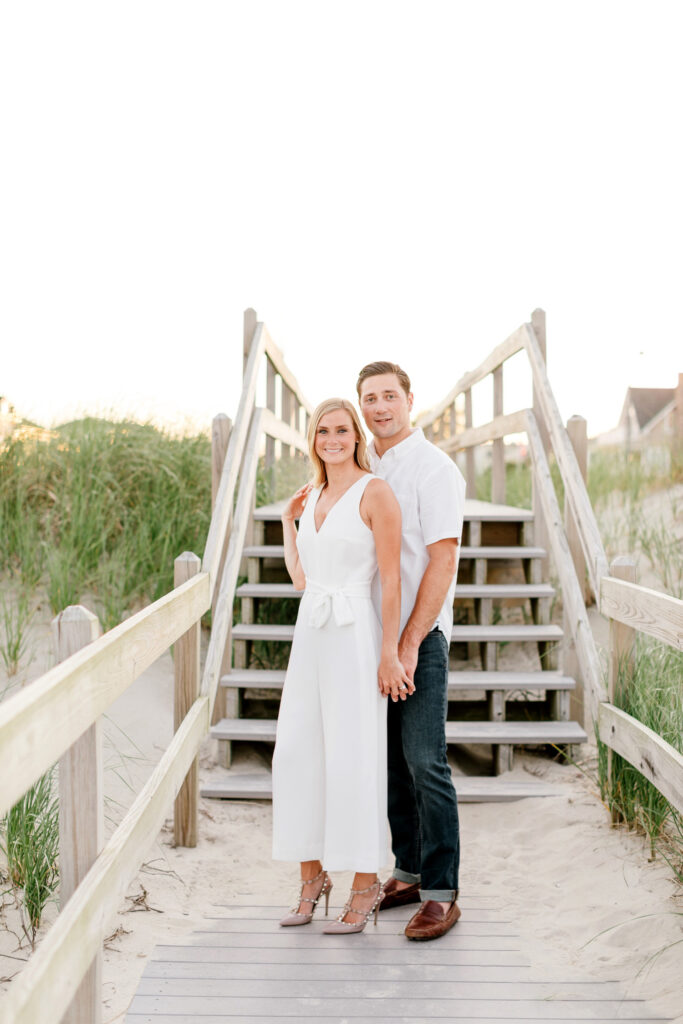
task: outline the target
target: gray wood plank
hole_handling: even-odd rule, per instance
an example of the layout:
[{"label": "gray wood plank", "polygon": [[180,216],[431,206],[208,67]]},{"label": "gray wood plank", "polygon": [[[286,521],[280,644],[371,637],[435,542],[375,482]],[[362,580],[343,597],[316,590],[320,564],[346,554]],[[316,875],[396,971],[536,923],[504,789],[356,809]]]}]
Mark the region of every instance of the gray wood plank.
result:
[{"label": "gray wood plank", "polygon": [[[303,1020],[312,1012],[331,1018],[353,1018],[362,1014],[370,1019],[387,1018],[394,1021],[401,1016],[420,1016],[424,1019],[452,1019],[485,1017],[501,1020],[515,1018],[540,1021],[565,1020],[569,1017],[579,1020],[606,1021],[642,1018],[643,1004],[616,1000],[599,1001],[595,1000],[524,1000],[420,999],[402,998],[364,999],[351,996],[327,999],[321,993],[317,998],[235,997],[230,1000],[230,1014],[247,1018],[259,1015],[277,1018],[288,1017]],[[207,996],[138,996],[134,997],[130,1009],[133,1013],[193,1013],[198,1017],[226,1010],[224,998]]]},{"label": "gray wood plank", "polygon": [[[533,521],[533,512],[529,509],[516,507],[505,504],[499,504],[476,499],[465,499],[464,520],[505,522],[509,521],[516,522]],[[279,521],[285,505],[285,500],[258,507],[254,512],[254,518],[263,521]]]},{"label": "gray wood plank", "polygon": [[227,998],[259,996],[266,998],[315,998],[320,996],[322,981],[326,999],[343,999],[349,995],[350,984],[355,986],[360,999],[396,999],[487,1000],[536,1001],[541,1000],[611,1002],[620,997],[615,985],[606,991],[599,983],[569,986],[558,983],[492,982],[488,980],[481,982],[406,978],[404,972],[398,968],[382,977],[363,978],[351,971],[342,979],[322,978],[318,972],[305,978],[262,976],[258,978],[156,978],[145,976],[141,979],[137,994],[143,996],[201,996]]},{"label": "gray wood plank", "polygon": [[[476,558],[490,560],[542,559],[548,554],[544,548],[524,545],[476,546],[462,545],[460,552],[461,560]],[[246,545],[243,550],[244,557],[284,560],[284,545]]]},{"label": "gray wood plank", "polygon": [[[528,798],[545,798],[565,796],[570,792],[569,787],[561,785],[522,780],[507,780],[503,777],[480,777],[452,775],[458,798],[461,803],[474,802],[504,802]],[[269,771],[250,774],[226,770],[213,772],[211,780],[203,784],[200,791],[203,797],[212,798],[253,799],[272,799],[272,781]]]},{"label": "gray wood plank", "polygon": [[[556,589],[549,583],[480,584],[461,584],[456,585],[455,599],[472,599],[477,598],[508,599],[553,598]],[[290,583],[245,583],[236,589],[236,597],[267,599],[300,598],[303,592],[297,589]]]},{"label": "gray wood plank", "polygon": [[[235,1024],[236,1016],[230,1013],[206,1014],[198,1017],[194,1014],[137,1011],[128,1013],[123,1024],[231,1024]],[[430,1018],[423,1016],[401,1016],[372,1017],[366,1016],[345,1016],[333,1018],[329,1016],[305,1015],[306,1024],[375,1024],[379,1019],[392,1024],[425,1024]],[[457,1020],[458,1024],[500,1024],[501,1017],[474,1017],[452,1016],[450,1020]],[[240,1018],[250,1024],[275,1024],[281,1017],[254,1015]],[[665,1019],[660,1017],[629,1018],[630,1024],[659,1024]],[[505,1017],[506,1024],[528,1024],[529,1017]],[[563,1017],[563,1024],[584,1024],[585,1018],[571,1017]],[[608,1018],[597,1018],[607,1024]],[[616,1021],[623,1018],[614,1017],[608,1019]]]},{"label": "gray wood plank", "polygon": [[[446,725],[446,740],[450,743],[494,744],[503,743],[529,744],[564,743],[582,743],[587,741],[586,732],[575,722],[550,721],[532,722],[496,721],[492,722],[448,721]],[[276,721],[268,719],[224,719],[211,728],[211,736],[217,739],[275,742]]]},{"label": "gray wood plank", "polygon": [[[301,950],[293,947],[271,948],[241,948],[214,946],[157,946],[153,955],[155,959],[162,959],[167,962],[235,963],[241,962],[265,964],[298,964],[302,962]],[[404,939],[401,946],[390,949],[378,949],[373,953],[372,962],[380,964],[419,964],[428,963],[436,965],[487,966],[491,963],[490,951],[467,950],[442,947],[440,939],[437,949],[431,949],[428,956],[423,952],[425,945],[411,942]],[[306,950],[305,961],[308,965],[325,964],[359,964],[368,963],[368,946],[353,948],[323,948],[321,943]],[[528,958],[519,952],[503,950],[495,952],[495,963],[499,966],[525,967],[529,965]]]},{"label": "gray wood plank", "polygon": [[[251,906],[243,905],[222,906],[220,913],[207,913],[203,919],[208,922],[233,920],[244,921],[263,921],[278,922],[284,915],[284,906],[264,905]],[[459,898],[458,904],[463,912],[463,917],[458,923],[458,929],[466,922],[494,923],[500,925],[511,925],[512,921],[502,916],[499,912],[486,908],[479,908],[464,899]],[[378,928],[385,921],[401,922],[405,924],[413,915],[417,907],[413,904],[380,912]],[[330,917],[335,912],[336,904],[334,900],[336,893],[336,888],[331,896]],[[320,914],[319,906],[316,916]],[[293,898],[295,893],[293,888],[292,892]]]},{"label": "gray wood plank", "polygon": [[[221,919],[207,920],[207,928],[194,930],[193,934],[202,935],[219,933],[250,935],[271,934],[275,928],[280,933],[278,919],[255,919]],[[517,929],[508,924],[490,921],[486,922],[471,921],[464,916],[456,925],[459,936],[486,936],[491,937],[506,936],[510,937],[518,935]],[[371,924],[366,927],[372,927],[372,934],[398,934],[402,933],[406,923],[405,919],[392,918],[387,914],[380,913],[377,926]],[[315,923],[334,920],[337,915],[341,913],[342,905],[330,907],[329,918],[324,917],[324,908],[319,907],[314,919]],[[280,911],[279,918],[286,916],[287,910],[284,906]]]},{"label": "gray wood plank", "polygon": [[[457,692],[476,690],[480,691],[499,690],[513,691],[520,690],[574,690],[576,685],[574,679],[555,671],[497,671],[455,670],[448,673],[448,695],[452,698]],[[263,688],[282,689],[285,680],[286,672],[282,670],[236,669],[221,677],[220,685],[230,688]]]},{"label": "gray wood plank", "polygon": [[[488,642],[501,643],[524,642],[554,642],[562,639],[563,633],[561,626],[542,624],[528,625],[462,625],[453,627],[451,638],[453,642]],[[238,623],[233,628],[233,640],[263,640],[281,642],[290,642],[294,635],[294,625],[270,624],[250,624]]]},{"label": "gray wood plank", "polygon": [[[384,981],[392,979],[403,982],[456,982],[465,987],[485,984],[502,999],[512,986],[521,998],[527,991],[530,997],[539,995],[549,989],[574,998],[579,995],[606,998],[619,998],[622,994],[622,985],[615,981],[588,981],[584,979],[559,976],[541,981],[528,978],[531,968],[490,966],[484,967],[423,964],[364,964],[329,964],[316,966],[315,977],[317,981]],[[149,961],[143,973],[143,978],[165,978],[207,980],[310,980],[311,972],[309,963],[264,965],[249,963],[214,964],[155,961]]]},{"label": "gray wood plank", "polygon": [[[372,953],[389,950],[404,950],[408,942],[398,925],[395,933],[376,934],[376,929],[349,935],[322,935],[322,923],[314,921],[312,925],[302,928],[292,928],[262,933],[249,933],[239,936],[217,932],[205,933],[193,933],[191,945],[198,947],[221,947],[247,949],[276,949],[280,948],[307,950],[320,948],[338,950],[347,948],[350,941],[367,951],[371,946]],[[439,948],[467,951],[485,951],[496,953],[503,951],[519,951],[520,939],[514,936],[459,936],[457,926],[439,940]]]}]

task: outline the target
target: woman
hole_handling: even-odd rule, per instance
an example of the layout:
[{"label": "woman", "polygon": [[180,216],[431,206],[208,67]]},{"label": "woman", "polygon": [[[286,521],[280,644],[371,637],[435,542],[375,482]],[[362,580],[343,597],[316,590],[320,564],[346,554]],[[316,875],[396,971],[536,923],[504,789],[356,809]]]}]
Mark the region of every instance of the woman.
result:
[{"label": "woman", "polygon": [[[389,486],[370,474],[365,440],[355,408],[345,400],[334,398],[321,403],[312,415],[308,438],[315,479],[289,499],[282,516],[286,566],[295,586],[303,591],[281,703],[273,763],[273,858],[300,861],[302,885],[298,908],[279,923],[286,926],[309,924],[320,896],[325,896],[326,913],[332,886],[327,870],[356,870],[350,896],[338,920],[323,930],[328,934],[360,932],[384,895],[376,872],[387,860],[386,787],[386,695],[405,698],[410,683],[398,659],[401,520],[399,506]],[[370,598],[371,581],[378,570],[382,584],[382,624],[378,619]]]}]

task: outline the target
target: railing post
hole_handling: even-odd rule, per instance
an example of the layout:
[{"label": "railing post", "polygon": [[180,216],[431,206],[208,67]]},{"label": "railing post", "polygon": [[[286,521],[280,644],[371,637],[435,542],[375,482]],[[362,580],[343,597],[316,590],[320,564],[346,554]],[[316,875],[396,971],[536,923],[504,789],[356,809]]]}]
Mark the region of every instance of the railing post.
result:
[{"label": "railing post", "polygon": [[[492,444],[492,482],[491,501],[495,504],[504,504],[506,495],[504,438],[496,438]],[[493,418],[503,414],[503,366],[502,364],[493,371]]]},{"label": "railing post", "polygon": [[[104,839],[103,774],[101,719],[84,732],[59,761],[60,893],[60,908],[65,905],[87,873],[102,848]],[[57,615],[52,624],[56,657],[60,663],[99,637],[101,630],[97,617],[83,606],[70,606]],[[102,1024],[102,954],[100,950],[92,962],[62,1020],[62,1024]]]},{"label": "railing post", "polygon": [[[470,446],[466,450],[466,492],[469,499],[476,499],[476,467],[475,448]],[[473,426],[473,409],[471,388],[468,388],[465,393],[465,428],[468,429]]]},{"label": "railing post", "polygon": [[[586,727],[585,708],[584,681],[581,674],[573,637],[576,624],[571,621],[565,607],[563,614],[563,664],[564,672],[575,679],[576,685],[569,698],[569,703],[571,718]],[[590,591],[586,576],[586,565],[577,524],[566,492],[565,491],[564,508],[564,526],[569,548],[584,604],[588,603]],[[586,420],[579,416],[571,416],[567,422],[567,430],[585,484],[587,469],[587,427]]]},{"label": "railing post", "polygon": [[[609,649],[608,694],[609,702],[613,704],[618,683],[627,686],[633,673],[635,664],[635,643],[636,629],[621,623],[614,619],[609,619]],[[632,583],[636,583],[636,568],[634,560],[628,556],[619,556],[610,564],[610,574],[615,577]],[[613,751],[608,746],[608,761],[607,765],[608,793],[611,793]],[[620,813],[613,807],[612,812],[612,822],[622,819]]]},{"label": "railing post", "polygon": [[[534,514],[534,541],[536,545],[542,547],[547,551],[549,546],[548,532],[541,506],[532,477],[532,510]],[[545,364],[546,361],[546,323],[545,310],[537,309],[531,313],[531,323]],[[532,406],[542,441],[544,450],[547,455],[549,448],[549,436],[543,415],[542,406],[534,383],[532,395]],[[541,579],[547,579],[549,568],[549,559],[547,556],[538,562],[538,571]]]},{"label": "railing post", "polygon": [[245,373],[253,338],[256,329],[258,317],[256,312],[253,308],[249,308],[244,311],[243,330],[243,375]]},{"label": "railing post", "polygon": [[[199,695],[200,685],[200,638],[201,626],[199,620],[176,641],[174,648],[174,731],[177,731],[190,708]],[[174,811],[174,838],[176,846],[195,847],[197,842],[198,800],[198,758],[195,758],[175,800]],[[201,559],[192,552],[184,552],[174,561],[174,586],[178,587],[201,571]]]},{"label": "railing post", "polygon": [[[217,493],[228,447],[230,434],[232,426],[230,418],[224,414],[219,414],[212,420],[212,514],[215,507]],[[225,689],[219,686],[214,704],[212,715],[212,725],[216,723],[225,717]],[[230,671],[231,661],[231,630],[229,630],[221,670],[221,675]],[[226,540],[219,565],[217,580],[221,580],[230,531],[230,522],[227,527]],[[219,583],[216,584],[212,597],[212,622],[215,615],[219,592]]]},{"label": "railing post", "polygon": [[[276,371],[269,358],[266,361],[266,406],[274,415],[276,412]],[[268,436],[266,437],[265,460],[265,467],[270,477],[271,484],[274,469],[275,459],[275,439]]]}]

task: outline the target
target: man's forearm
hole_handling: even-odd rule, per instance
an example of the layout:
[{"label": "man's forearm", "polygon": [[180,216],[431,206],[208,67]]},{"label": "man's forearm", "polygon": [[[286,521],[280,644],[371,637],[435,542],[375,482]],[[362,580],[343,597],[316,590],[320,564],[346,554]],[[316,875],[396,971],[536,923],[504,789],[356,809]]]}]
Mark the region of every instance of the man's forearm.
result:
[{"label": "man's forearm", "polygon": [[401,638],[402,647],[418,648],[423,639],[431,630],[438,616],[451,584],[454,570],[451,560],[431,559],[422,578],[413,610],[404,628]]}]

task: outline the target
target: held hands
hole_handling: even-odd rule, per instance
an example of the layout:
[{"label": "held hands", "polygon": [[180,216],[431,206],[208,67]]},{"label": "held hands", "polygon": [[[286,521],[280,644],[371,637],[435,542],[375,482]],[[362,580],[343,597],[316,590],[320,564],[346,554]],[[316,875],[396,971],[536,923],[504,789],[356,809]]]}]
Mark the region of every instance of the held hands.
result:
[{"label": "held hands", "polygon": [[307,499],[313,487],[313,483],[307,483],[298,490],[294,494],[287,503],[282,513],[282,521],[293,521],[300,517],[306,504]]},{"label": "held hands", "polygon": [[407,674],[397,655],[388,656],[382,656],[378,670],[378,682],[380,693],[384,696],[390,696],[393,701],[404,700],[416,690],[411,678]]}]

